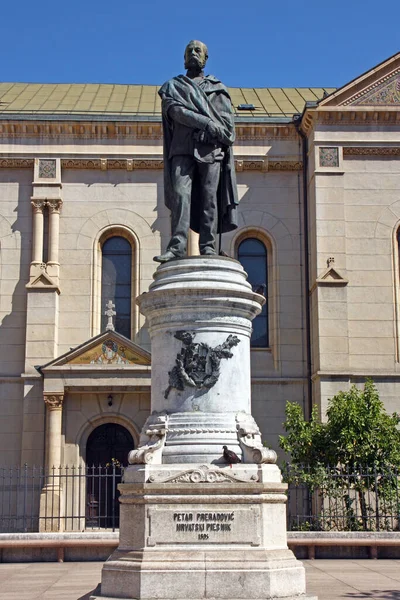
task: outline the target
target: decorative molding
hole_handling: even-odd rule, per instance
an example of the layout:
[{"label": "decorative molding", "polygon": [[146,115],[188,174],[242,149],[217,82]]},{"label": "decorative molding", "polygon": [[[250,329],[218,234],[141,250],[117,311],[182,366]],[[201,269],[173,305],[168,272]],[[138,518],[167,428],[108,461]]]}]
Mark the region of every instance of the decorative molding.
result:
[{"label": "decorative molding", "polygon": [[151,483],[168,483],[175,484],[180,483],[197,484],[210,483],[208,484],[223,483],[253,483],[258,482],[259,478],[256,474],[247,474],[243,473],[244,476],[240,477],[235,474],[228,473],[225,469],[222,469],[208,465],[201,465],[198,467],[170,475],[164,472],[154,473],[149,477],[148,481]]},{"label": "decorative molding", "polygon": [[400,146],[398,147],[343,147],[343,157],[350,156],[400,156]]},{"label": "decorative molding", "polygon": [[[85,158],[87,159],[61,159],[61,168],[66,169],[109,170],[125,170],[132,171],[141,169],[150,170],[163,170],[163,160],[159,158],[127,158],[114,159],[108,158],[104,159]],[[250,171],[257,171],[261,172],[274,171],[298,171],[302,169],[302,162],[294,160],[269,160],[264,157],[260,158],[235,158],[235,165],[237,172]],[[0,159],[0,168],[32,168],[34,164],[34,159],[7,158],[9,159]]]},{"label": "decorative molding", "polygon": [[168,437],[169,439],[175,436],[179,435],[179,436],[183,435],[201,434],[234,434],[235,430],[232,428],[203,427],[195,427],[185,428],[171,427],[169,430]]},{"label": "decorative molding", "polygon": [[97,170],[95,169],[101,170],[101,163],[100,159],[61,159],[61,167],[65,169],[86,169]]},{"label": "decorative molding", "polygon": [[355,106],[324,107],[320,107],[307,109],[303,117],[301,125],[302,131],[308,135],[316,123],[323,125],[324,127],[337,125],[354,127],[370,125],[371,126],[400,126],[400,106],[390,106],[386,107],[380,106],[365,107]]},{"label": "decorative molding", "polygon": [[159,159],[133,159],[132,162],[132,170],[137,169],[163,169],[163,160]]},{"label": "decorative molding", "polygon": [[[123,122],[108,121],[104,122],[84,121],[58,121],[56,116],[53,121],[13,121],[11,114],[7,120],[0,121],[0,138],[15,138],[19,137],[28,138],[34,137],[59,139],[65,137],[72,138],[93,139],[116,138],[121,140],[125,138],[144,140],[162,140],[162,131],[161,116],[159,121],[147,123],[143,121],[139,122]],[[241,123],[236,125],[236,139],[240,141],[246,141],[283,139],[298,140],[298,135],[295,127],[292,123],[275,125],[256,124],[251,123]]]},{"label": "decorative molding", "polygon": [[270,160],[268,164],[268,171],[300,171],[303,167],[303,163],[300,161],[272,161]]},{"label": "decorative molding", "polygon": [[1,159],[0,160],[0,168],[33,168],[34,166],[34,159],[5,158]]},{"label": "decorative molding", "polygon": [[50,410],[57,410],[62,409],[63,404],[64,396],[63,394],[52,394],[50,395],[44,394],[43,398],[46,405],[47,405]]}]

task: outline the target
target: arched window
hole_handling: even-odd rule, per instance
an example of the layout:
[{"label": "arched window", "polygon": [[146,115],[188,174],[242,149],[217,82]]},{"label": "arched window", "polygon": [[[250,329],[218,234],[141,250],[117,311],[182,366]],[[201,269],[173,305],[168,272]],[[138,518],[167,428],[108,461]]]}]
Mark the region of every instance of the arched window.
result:
[{"label": "arched window", "polygon": [[253,331],[251,341],[251,346],[254,347],[264,348],[269,346],[268,315],[268,294],[267,249],[263,242],[255,238],[246,238],[238,245],[238,259],[247,273],[249,282],[252,286],[252,290],[264,296],[266,300],[261,313],[252,321]]},{"label": "arched window", "polygon": [[107,323],[107,318],[104,314],[106,304],[110,299],[115,305],[116,316],[114,321],[115,325],[115,330],[128,338],[131,338],[131,306],[132,302],[131,298],[132,282],[132,247],[128,240],[121,236],[109,237],[103,244],[102,249],[101,286],[101,331],[105,330]]}]

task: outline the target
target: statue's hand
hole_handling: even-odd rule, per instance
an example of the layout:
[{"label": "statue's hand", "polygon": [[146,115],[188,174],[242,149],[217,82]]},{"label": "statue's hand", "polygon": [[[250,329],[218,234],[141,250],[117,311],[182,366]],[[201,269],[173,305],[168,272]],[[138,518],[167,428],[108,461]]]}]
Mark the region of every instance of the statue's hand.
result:
[{"label": "statue's hand", "polygon": [[212,139],[216,141],[220,141],[222,140],[224,136],[222,128],[214,123],[211,119],[207,125],[205,132],[207,137]]}]

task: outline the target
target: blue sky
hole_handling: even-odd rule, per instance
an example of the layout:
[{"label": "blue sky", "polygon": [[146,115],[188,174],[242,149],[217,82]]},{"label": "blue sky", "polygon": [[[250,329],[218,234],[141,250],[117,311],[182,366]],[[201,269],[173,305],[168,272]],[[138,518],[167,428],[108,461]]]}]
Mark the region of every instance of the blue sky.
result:
[{"label": "blue sky", "polygon": [[208,45],[210,57],[206,71],[219,76],[227,86],[251,87],[339,87],[400,50],[400,0],[336,0],[332,2],[281,0],[203,0],[196,2],[177,0],[128,0],[124,3],[101,0],[71,0],[67,2],[14,0],[2,6],[0,14],[0,35],[2,55],[0,80],[31,82],[86,82],[159,84],[183,70],[183,50],[189,39],[200,39]]}]

